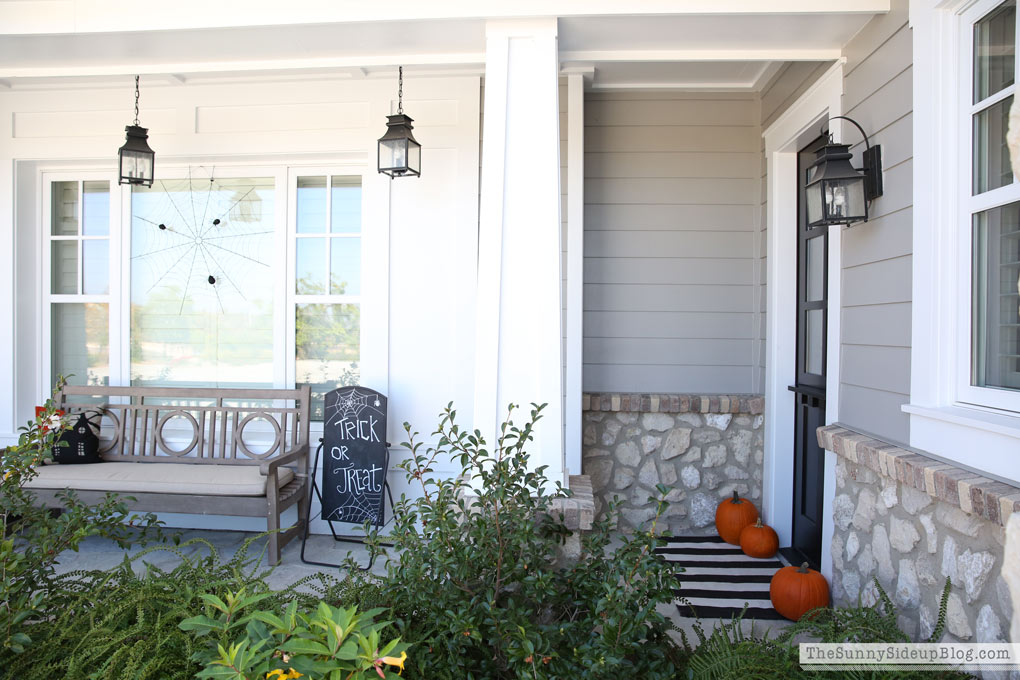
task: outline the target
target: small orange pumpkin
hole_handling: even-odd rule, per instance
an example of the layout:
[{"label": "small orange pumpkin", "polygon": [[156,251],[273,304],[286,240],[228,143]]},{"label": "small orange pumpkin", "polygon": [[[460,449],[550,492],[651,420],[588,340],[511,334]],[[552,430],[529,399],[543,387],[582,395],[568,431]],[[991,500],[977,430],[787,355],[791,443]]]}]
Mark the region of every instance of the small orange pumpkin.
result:
[{"label": "small orange pumpkin", "polygon": [[740,546],[744,553],[751,557],[758,558],[772,558],[778,550],[778,537],[776,533],[771,527],[762,524],[760,516],[753,525],[749,525],[742,530],[740,536]]},{"label": "small orange pumpkin", "polygon": [[805,613],[818,607],[823,607],[829,605],[829,593],[827,581],[819,572],[808,568],[808,563],[804,562],[801,567],[787,566],[777,571],[770,582],[770,598],[774,608],[783,616],[797,622]]},{"label": "small orange pumpkin", "polygon": [[733,498],[726,500],[719,504],[715,518],[716,528],[719,535],[726,542],[735,545],[740,545],[740,536],[743,529],[754,522],[758,517],[758,513],[753,504],[748,500],[740,497],[734,489]]}]

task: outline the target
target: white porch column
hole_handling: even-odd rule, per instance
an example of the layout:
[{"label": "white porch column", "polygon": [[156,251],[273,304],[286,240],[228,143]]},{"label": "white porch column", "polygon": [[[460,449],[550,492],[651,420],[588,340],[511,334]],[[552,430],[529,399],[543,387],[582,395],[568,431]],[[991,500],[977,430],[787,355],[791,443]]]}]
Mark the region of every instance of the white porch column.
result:
[{"label": "white porch column", "polygon": [[554,481],[563,481],[563,405],[560,188],[557,23],[555,19],[494,21],[487,24],[487,39],[481,184],[474,414],[475,426],[493,442],[509,402],[519,404],[525,418],[532,402],[547,404],[530,449],[533,467],[548,465],[547,476]]}]

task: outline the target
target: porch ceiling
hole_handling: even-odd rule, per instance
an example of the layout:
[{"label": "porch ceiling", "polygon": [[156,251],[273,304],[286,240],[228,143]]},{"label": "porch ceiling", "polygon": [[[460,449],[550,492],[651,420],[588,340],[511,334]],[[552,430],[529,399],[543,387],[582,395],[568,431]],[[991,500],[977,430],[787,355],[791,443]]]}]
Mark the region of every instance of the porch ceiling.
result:
[{"label": "porch ceiling", "polygon": [[[327,76],[342,78],[391,77],[398,63],[417,76],[484,72],[486,21],[498,17],[559,16],[560,60],[564,70],[587,72],[593,89],[647,88],[758,91],[783,62],[837,59],[844,45],[877,13],[888,11],[889,0],[776,1],[763,13],[759,0],[693,0],[683,3],[648,0],[593,3],[523,0],[511,4],[446,1],[413,4],[394,0],[404,8],[380,14],[376,4],[354,0],[343,3],[297,0],[281,9],[279,3],[250,0],[243,12],[225,13],[220,3],[179,0],[174,3],[155,2],[142,13],[120,0],[97,3],[84,0],[0,0],[0,89],[41,89],[120,83],[127,74],[159,75],[169,84],[279,75],[284,77]],[[478,17],[479,4],[491,15]]]}]

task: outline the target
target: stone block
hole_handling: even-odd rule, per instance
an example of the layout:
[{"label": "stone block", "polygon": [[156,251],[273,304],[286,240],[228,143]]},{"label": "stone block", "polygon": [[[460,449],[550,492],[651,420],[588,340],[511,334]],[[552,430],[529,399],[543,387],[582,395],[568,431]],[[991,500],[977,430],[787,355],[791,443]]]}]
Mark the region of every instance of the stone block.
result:
[{"label": "stone block", "polygon": [[946,625],[947,631],[961,640],[967,640],[971,638],[973,634],[973,630],[968,619],[962,600],[956,592],[950,594],[947,607]]},{"label": "stone block", "polygon": [[973,552],[968,548],[957,559],[957,574],[965,590],[968,604],[978,598],[988,578],[995,563],[995,557],[987,551]]},{"label": "stone block", "polygon": [[689,489],[695,489],[701,484],[701,475],[699,469],[691,465],[687,465],[682,468],[680,475],[683,485]]},{"label": "stone block", "polygon": [[958,508],[946,503],[940,503],[936,506],[935,515],[935,521],[953,530],[970,537],[976,537],[980,531],[983,523],[982,519],[967,513]]},{"label": "stone block", "polygon": [[616,470],[613,477],[613,488],[619,491],[628,489],[632,484],[635,478],[635,474],[632,468],[621,467]]},{"label": "stone block", "polygon": [[850,496],[846,493],[835,496],[833,503],[833,514],[834,522],[840,530],[846,531],[849,527],[854,515],[854,504]]},{"label": "stone block", "polygon": [[672,463],[660,463],[660,472],[661,482],[667,486],[674,486],[678,480],[676,468]]},{"label": "stone block", "polygon": [[703,467],[708,468],[720,466],[724,464],[726,460],[727,452],[725,445],[720,444],[718,445],[711,446],[705,449]]},{"label": "stone block", "polygon": [[975,631],[975,638],[978,643],[999,643],[1003,642],[1000,620],[991,607],[986,604],[979,610],[976,622]]},{"label": "stone block", "polygon": [[690,518],[694,526],[700,528],[714,524],[718,501],[713,497],[703,493],[699,493],[692,496],[690,506]]},{"label": "stone block", "polygon": [[608,458],[597,458],[584,461],[584,474],[590,476],[593,488],[597,490],[605,489],[608,485],[613,466],[613,461]]},{"label": "stone block", "polygon": [[926,547],[928,552],[934,554],[937,550],[937,545],[938,537],[935,525],[932,519],[932,513],[928,513],[920,515],[919,519],[925,531],[926,537]]},{"label": "stone block", "polygon": [[692,447],[685,453],[681,459],[681,463],[689,463],[701,460],[702,454],[702,449],[699,447]]},{"label": "stone block", "polygon": [[902,553],[908,553],[912,551],[916,543],[920,540],[920,536],[913,523],[909,521],[892,516],[890,522],[889,537],[891,546]]},{"label": "stone block", "polygon": [[902,559],[899,563],[899,573],[896,586],[895,597],[896,601],[903,607],[909,609],[913,609],[918,607],[920,603],[920,587],[915,565],[912,559]]},{"label": "stone block", "polygon": [[933,502],[933,498],[925,492],[912,487],[904,486],[901,491],[901,505],[908,514],[914,515],[921,510],[925,508]]},{"label": "stone block", "polygon": [[657,449],[662,441],[660,437],[645,435],[641,439],[642,450],[644,454],[649,454]]},{"label": "stone block", "polygon": [[946,535],[943,541],[943,545],[941,565],[941,573],[943,577],[951,579],[954,584],[959,586],[957,566],[957,545],[955,539],[950,535]]},{"label": "stone block", "polygon": [[869,530],[876,515],[876,498],[874,493],[869,489],[865,488],[860,491],[857,504],[852,521],[853,526],[863,531]]},{"label": "stone block", "polygon": [[658,471],[656,468],[654,460],[649,459],[641,467],[638,474],[638,478],[639,482],[649,487],[653,487],[660,483],[660,479]]},{"label": "stone block", "polygon": [[892,581],[895,576],[895,571],[892,562],[890,544],[885,526],[881,525],[876,525],[872,534],[872,551],[877,564],[878,574],[879,579],[884,583],[888,583]]},{"label": "stone block", "polygon": [[615,454],[617,461],[624,465],[635,467],[641,463],[642,456],[638,448],[637,444],[631,441],[627,441],[620,444],[616,449]]},{"label": "stone block", "polygon": [[730,437],[730,444],[735,460],[742,465],[746,465],[750,458],[751,453],[752,433],[748,430],[741,430]]},{"label": "stone block", "polygon": [[707,414],[705,417],[705,421],[707,425],[720,431],[725,431],[730,425],[732,418],[731,414]]},{"label": "stone block", "polygon": [[749,478],[749,474],[741,468],[731,464],[726,466],[723,471],[725,477],[730,480],[741,480]]},{"label": "stone block", "polygon": [[662,458],[666,461],[681,455],[689,449],[691,442],[691,437],[693,430],[690,428],[674,428],[669,433],[662,448]]},{"label": "stone block", "polygon": [[853,560],[860,548],[860,541],[857,532],[852,531],[848,536],[846,540],[846,560]]},{"label": "stone block", "polygon": [[674,425],[674,421],[672,417],[666,414],[658,413],[646,413],[642,415],[642,425],[644,429],[650,432],[663,432],[671,429]]}]

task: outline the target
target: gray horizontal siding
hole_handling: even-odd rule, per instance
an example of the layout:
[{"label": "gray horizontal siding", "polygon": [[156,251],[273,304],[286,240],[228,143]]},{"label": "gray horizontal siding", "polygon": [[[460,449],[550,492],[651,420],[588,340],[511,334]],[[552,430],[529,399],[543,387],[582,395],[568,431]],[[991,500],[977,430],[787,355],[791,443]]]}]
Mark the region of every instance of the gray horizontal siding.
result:
[{"label": "gray horizontal siding", "polygon": [[757,101],[745,95],[616,93],[590,95],[586,103],[585,188],[584,390],[592,391],[647,392],[752,392],[757,361],[756,334],[755,236],[760,190],[760,133]]},{"label": "gray horizontal siding", "polygon": [[[885,194],[871,205],[872,220],[842,232],[842,321],[839,420],[897,443],[909,441],[909,420],[900,407],[909,401],[912,277],[912,34],[906,20],[906,0],[895,0],[892,12],[875,18],[845,47],[844,111],[867,131],[872,143],[883,145]],[[844,133],[857,154],[865,148],[856,130],[844,127]]]}]

